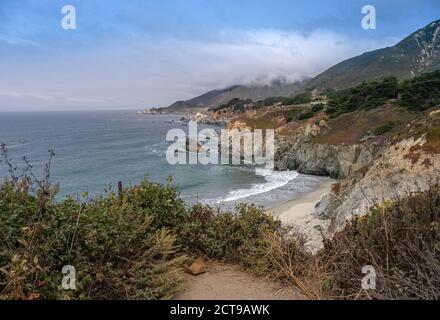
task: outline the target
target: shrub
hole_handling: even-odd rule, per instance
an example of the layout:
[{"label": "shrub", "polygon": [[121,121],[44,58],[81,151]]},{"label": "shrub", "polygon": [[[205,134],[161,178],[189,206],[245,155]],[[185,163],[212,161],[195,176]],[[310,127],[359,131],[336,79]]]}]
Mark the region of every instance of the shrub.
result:
[{"label": "shrub", "polygon": [[223,259],[246,264],[246,256],[251,248],[258,247],[263,235],[266,231],[279,231],[283,229],[279,221],[266,214],[264,210],[251,205],[237,205],[235,212],[226,211],[222,212],[216,211],[212,208],[199,205],[195,206],[188,211],[188,222],[182,231],[181,236],[183,243],[191,253],[202,255],[208,258]]},{"label": "shrub", "polygon": [[[103,195],[88,201],[72,198],[56,201],[55,196],[59,190],[58,185],[52,186],[50,182],[50,165],[52,154],[44,170],[43,179],[39,180],[26,168],[21,175],[17,175],[17,168],[8,160],[6,146],[2,145],[2,152],[11,176],[0,185],[0,299],[151,299],[168,298],[180,288],[183,280],[181,272],[186,258],[178,249],[176,239],[177,225],[182,225],[186,220],[185,210],[176,190],[171,185],[163,186],[151,183],[144,179],[138,186],[124,189],[117,194],[110,191]],[[77,282],[77,290],[66,291],[61,288],[62,268],[66,265],[72,265],[76,268]]]},{"label": "shrub", "polygon": [[258,100],[258,101],[254,103],[254,109],[258,109],[274,105],[275,104],[281,102],[283,102],[285,98],[281,97],[270,97],[262,100]]},{"label": "shrub", "polygon": [[305,112],[301,113],[298,117],[298,120],[303,120],[311,118],[315,115],[315,113],[311,111],[307,112]]},{"label": "shrub", "polygon": [[311,109],[312,112],[316,113],[323,110],[324,108],[324,104],[320,103],[313,105]]},{"label": "shrub", "polygon": [[284,100],[284,104],[287,105],[296,105],[308,103],[311,101],[311,92],[309,91],[307,91],[296,95],[292,97],[285,98]]},{"label": "shrub", "polygon": [[396,123],[394,122],[388,122],[374,129],[374,134],[377,135],[382,135],[388,132],[393,129],[396,125]]},{"label": "shrub", "polygon": [[301,109],[299,108],[293,108],[288,110],[287,110],[284,115],[284,117],[287,123],[293,121],[291,120],[296,120],[301,113]]},{"label": "shrub", "polygon": [[440,71],[438,70],[431,73],[426,73],[408,80],[403,81],[399,84],[395,77],[391,77],[375,80],[365,81],[354,87],[338,91],[332,90],[325,92],[329,98],[329,102],[326,111],[331,118],[335,118],[341,114],[354,111],[360,109],[368,110],[383,105],[388,99],[397,99],[398,105],[414,111],[421,111],[440,104]]},{"label": "shrub", "polygon": [[426,73],[414,78],[402,82],[399,88],[399,104],[411,110],[419,111],[424,110],[437,105],[440,104],[440,69],[431,73]]},{"label": "shrub", "polygon": [[233,112],[244,112],[245,110],[245,105],[253,103],[251,99],[243,99],[235,98],[233,99],[232,99],[226,103],[214,108],[213,109],[214,112],[217,112],[221,110],[226,111],[226,110],[230,110]]},{"label": "shrub", "polygon": [[[175,234],[167,227],[168,219],[161,220],[157,217],[168,216],[168,211],[174,200],[172,196],[168,199],[170,203],[160,207],[154,206],[155,214],[151,213],[151,195],[160,194],[155,186],[144,181],[136,188],[126,190],[120,195],[110,193],[85,203],[71,198],[58,202],[42,199],[42,193],[36,196],[29,193],[29,182],[25,180],[12,183],[7,180],[0,188],[0,264],[3,271],[0,280],[2,298],[27,299],[32,298],[51,299],[70,298],[93,299],[147,299],[168,298],[178,289],[182,281],[181,272],[185,256],[177,252]],[[62,271],[63,265],[73,265],[77,273],[77,291],[66,291],[61,289]],[[44,209],[41,205],[44,200]]]},{"label": "shrub", "polygon": [[[330,240],[326,241],[325,249],[320,252],[319,263],[327,268],[327,274],[331,274],[331,294],[339,297],[350,298],[401,299],[440,299],[440,275],[438,267],[440,262],[440,185],[434,185],[428,191],[412,193],[405,197],[374,207],[367,216],[356,218]],[[360,287],[362,277],[361,268],[366,265],[371,265],[375,268],[377,276],[377,285],[376,290],[362,291]]]},{"label": "shrub", "polygon": [[327,94],[330,100],[326,112],[333,118],[345,113],[354,111],[358,109],[371,109],[379,106],[385,103],[389,99],[394,99],[398,97],[398,80],[394,77],[382,78],[384,79],[365,81],[354,87],[347,89],[336,91],[328,91]]},{"label": "shrub", "polygon": [[440,141],[440,127],[433,127],[428,129],[428,133],[427,135],[428,141],[435,142],[436,142]]}]

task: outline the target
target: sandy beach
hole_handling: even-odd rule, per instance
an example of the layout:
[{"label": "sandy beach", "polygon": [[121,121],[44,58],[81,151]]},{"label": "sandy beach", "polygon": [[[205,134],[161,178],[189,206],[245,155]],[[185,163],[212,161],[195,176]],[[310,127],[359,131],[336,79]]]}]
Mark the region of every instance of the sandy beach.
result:
[{"label": "sandy beach", "polygon": [[315,205],[320,201],[323,196],[331,191],[331,186],[337,181],[333,179],[328,179],[320,184],[318,188],[311,192],[300,195],[299,197],[286,202],[277,206],[272,209],[273,215],[281,220],[283,223],[291,225],[297,226],[299,230],[305,233],[310,239],[309,243],[311,250],[315,250],[320,246],[322,239],[321,234],[315,226],[324,225],[327,221],[319,219],[312,215],[315,209]]},{"label": "sandy beach", "polygon": [[321,183],[317,189],[311,192],[300,195],[298,198],[288,201],[273,208],[274,215],[279,218],[285,223],[291,224],[292,223],[296,224],[298,222],[309,216],[314,210],[316,203],[320,201],[321,197],[327,193],[331,191],[331,185],[335,183],[335,180],[330,179]]}]

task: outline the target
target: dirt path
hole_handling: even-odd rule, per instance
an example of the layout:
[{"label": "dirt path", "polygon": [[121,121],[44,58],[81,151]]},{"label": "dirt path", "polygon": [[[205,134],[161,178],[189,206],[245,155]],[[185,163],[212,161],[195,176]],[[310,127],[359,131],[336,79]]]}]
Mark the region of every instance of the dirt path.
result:
[{"label": "dirt path", "polygon": [[299,300],[304,299],[295,288],[281,285],[263,278],[259,278],[248,275],[235,266],[231,265],[224,265],[216,263],[207,263],[207,272],[198,276],[186,275],[188,280],[186,290],[175,297],[175,300]]}]

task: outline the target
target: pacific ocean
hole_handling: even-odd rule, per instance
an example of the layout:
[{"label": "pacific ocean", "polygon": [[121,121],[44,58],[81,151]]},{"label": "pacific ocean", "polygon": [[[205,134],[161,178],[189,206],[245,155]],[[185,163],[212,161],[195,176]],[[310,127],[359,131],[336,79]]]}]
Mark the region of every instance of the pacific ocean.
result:
[{"label": "pacific ocean", "polygon": [[[229,207],[239,202],[249,202],[259,205],[272,206],[314,189],[324,178],[299,174],[295,171],[275,172],[250,165],[171,165],[167,163],[165,153],[171,142],[165,142],[168,130],[177,128],[187,130],[179,120],[179,116],[169,115],[139,115],[132,111],[102,111],[72,112],[0,112],[0,142],[6,143],[9,155],[18,167],[23,165],[22,157],[26,156],[34,166],[33,170],[38,177],[48,157],[48,150],[53,149],[55,153],[52,165],[52,182],[60,182],[61,190],[58,197],[62,198],[68,195],[76,196],[86,192],[92,197],[103,193],[105,189],[114,188],[119,180],[126,186],[136,184],[145,176],[152,181],[166,184],[168,177],[172,177],[172,183],[178,187],[184,200],[189,204],[200,202]],[[0,162],[0,180],[8,177],[8,168],[5,163]],[[207,126],[200,126],[201,130]]]}]

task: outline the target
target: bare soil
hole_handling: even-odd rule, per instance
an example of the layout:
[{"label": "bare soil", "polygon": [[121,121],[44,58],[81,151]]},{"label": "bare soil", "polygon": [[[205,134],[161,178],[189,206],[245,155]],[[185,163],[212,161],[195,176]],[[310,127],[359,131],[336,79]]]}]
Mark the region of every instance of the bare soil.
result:
[{"label": "bare soil", "polygon": [[175,296],[174,300],[301,300],[305,299],[296,288],[271,281],[267,279],[250,275],[241,270],[237,266],[210,262],[207,265],[207,272],[197,276],[186,274],[187,280],[186,290]]}]

